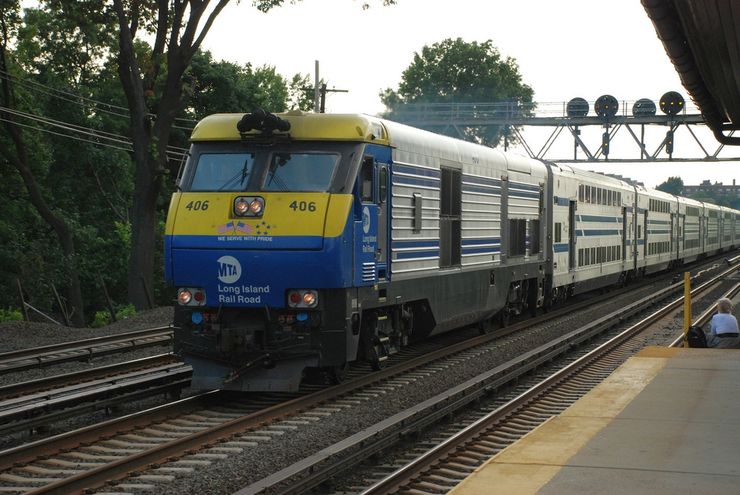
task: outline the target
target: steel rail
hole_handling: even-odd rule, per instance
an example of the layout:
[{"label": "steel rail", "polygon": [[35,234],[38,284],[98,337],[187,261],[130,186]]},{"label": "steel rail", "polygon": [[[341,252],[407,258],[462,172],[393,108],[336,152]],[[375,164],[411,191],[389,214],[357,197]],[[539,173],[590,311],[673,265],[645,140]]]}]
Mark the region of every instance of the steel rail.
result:
[{"label": "steel rail", "polygon": [[159,327],[155,328],[77,341],[67,342],[29,349],[24,349],[0,354],[0,374],[15,372],[62,362],[80,360],[120,352],[127,349],[165,344],[171,342],[173,333],[171,327]]},{"label": "steel rail", "polygon": [[[568,334],[493,369],[418,405],[393,416],[344,440],[238,491],[233,495],[254,495],[266,492],[275,492],[282,495],[303,493],[375,453],[391,446],[403,437],[455,412],[487,392],[511,381],[562,354],[572,347],[593,337],[669,295],[681,282],[642,299],[618,311],[598,319]],[[696,293],[702,292],[712,285],[712,280],[695,289]],[[714,278],[719,279],[736,270],[732,268]],[[280,486],[290,486],[282,490],[275,490]],[[669,310],[662,309],[660,315]]]},{"label": "steel rail", "polygon": [[[631,326],[597,348],[556,372],[506,404],[493,411],[433,448],[364,491],[360,495],[383,495],[398,491],[442,459],[452,454],[463,445],[471,441],[495,424],[555,386],[580,373],[583,368],[591,365],[673,310],[681,307],[684,297],[682,296],[670,304],[658,310]],[[696,295],[706,290],[718,280],[736,271],[736,268],[731,268],[713,279],[692,290],[691,294]]]},{"label": "steel rail", "polygon": [[[698,316],[692,325],[704,326],[710,320],[717,308],[717,303],[714,303]],[[682,332],[668,347],[683,347],[687,336]],[[740,282],[724,294],[723,297],[728,298],[734,297],[740,290]]]},{"label": "steel rail", "polygon": [[8,433],[22,430],[40,425],[48,425],[51,421],[69,417],[82,411],[98,410],[131,398],[135,395],[141,397],[157,394],[163,389],[183,388],[189,384],[192,370],[190,366],[182,363],[170,363],[160,366],[76,384],[51,391],[46,391],[35,394],[8,399],[0,403],[0,433]]},{"label": "steel rail", "polygon": [[65,385],[84,381],[102,376],[118,374],[135,369],[155,366],[167,362],[171,362],[176,358],[171,354],[161,354],[157,355],[119,363],[91,368],[86,370],[68,373],[0,386],[0,400],[21,395],[25,395],[42,390],[49,390],[61,384]]},{"label": "steel rail", "polygon": [[[53,483],[29,492],[34,494],[47,493],[74,493],[85,489],[98,487],[108,481],[122,478],[129,472],[142,469],[168,458],[180,456],[186,452],[229,436],[277,419],[294,414],[298,410],[304,410],[371,384],[383,381],[401,372],[406,372],[439,359],[498,338],[498,334],[488,334],[449,347],[386,369],[307,396],[291,400],[233,420],[228,421],[215,428],[202,431],[181,439],[171,441],[133,455]],[[6,458],[13,464],[30,461],[36,454],[30,449],[5,454],[0,451],[0,470],[4,469],[3,462]],[[64,439],[63,443],[68,446],[76,445],[77,438],[71,436]],[[139,415],[134,421],[137,425],[146,422],[148,418]],[[533,319],[527,322],[513,326],[511,330],[533,324]],[[664,290],[674,290],[682,284],[678,283]],[[554,312],[544,316],[545,320],[558,313]],[[540,358],[547,361],[552,356],[544,355]],[[561,310],[566,313],[572,311],[571,307]],[[168,414],[162,409],[160,414]]]}]

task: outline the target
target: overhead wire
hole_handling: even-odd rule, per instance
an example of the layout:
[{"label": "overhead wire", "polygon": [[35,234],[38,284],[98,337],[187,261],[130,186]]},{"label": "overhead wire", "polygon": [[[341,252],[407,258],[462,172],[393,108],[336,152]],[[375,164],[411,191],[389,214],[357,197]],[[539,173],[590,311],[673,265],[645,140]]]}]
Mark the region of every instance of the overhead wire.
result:
[{"label": "overhead wire", "polygon": [[[114,141],[121,143],[131,144],[131,140],[125,136],[92,128],[70,123],[17,110],[0,105],[0,110],[25,118],[72,131]],[[187,148],[180,147],[172,145],[167,145],[167,149],[172,150],[187,151]]]},{"label": "overhead wire", "polygon": [[[133,152],[133,145],[131,141],[123,136],[118,136],[111,133],[105,133],[110,135],[97,134],[93,129],[85,128],[81,126],[75,126],[44,118],[0,106],[0,121],[6,122],[26,128],[97,145],[129,152]],[[14,115],[49,126],[58,128],[77,133],[88,137],[83,137],[66,133],[55,131],[38,126],[24,123],[3,116],[2,113]],[[172,159],[179,160],[187,154],[187,149],[173,146],[168,146],[166,152],[168,159]]]},{"label": "overhead wire", "polygon": [[[94,108],[105,113],[120,117],[129,118],[130,114],[129,108],[97,100],[67,91],[55,88],[51,86],[34,81],[25,79],[0,69],[0,73],[11,79],[17,84],[32,90],[37,91],[52,97],[90,108]],[[180,117],[176,117],[173,120],[190,123],[197,123],[197,120]],[[192,128],[188,128],[172,125],[176,128],[192,131]],[[120,113],[100,107],[106,107],[110,109],[119,110],[126,113]],[[148,113],[145,115],[156,118],[156,114]],[[82,104],[79,100],[92,103],[87,105]]]}]

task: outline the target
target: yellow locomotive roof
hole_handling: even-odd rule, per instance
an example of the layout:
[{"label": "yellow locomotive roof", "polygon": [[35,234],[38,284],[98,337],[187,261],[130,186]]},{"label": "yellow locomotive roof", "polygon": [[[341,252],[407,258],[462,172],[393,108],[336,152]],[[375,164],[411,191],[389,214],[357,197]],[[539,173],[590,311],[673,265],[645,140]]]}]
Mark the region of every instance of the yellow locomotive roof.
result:
[{"label": "yellow locomotive roof", "polygon": [[[301,140],[339,140],[371,142],[381,144],[388,144],[388,134],[381,120],[371,116],[359,114],[320,114],[291,111],[291,112],[276,114],[280,118],[289,121],[291,125],[289,132],[292,139]],[[191,136],[191,141],[220,141],[237,140],[242,139],[237,129],[237,124],[244,114],[232,113],[228,114],[215,114],[204,118],[196,125]],[[251,131],[247,134],[259,134],[259,131]],[[284,133],[276,132],[278,136]]]}]

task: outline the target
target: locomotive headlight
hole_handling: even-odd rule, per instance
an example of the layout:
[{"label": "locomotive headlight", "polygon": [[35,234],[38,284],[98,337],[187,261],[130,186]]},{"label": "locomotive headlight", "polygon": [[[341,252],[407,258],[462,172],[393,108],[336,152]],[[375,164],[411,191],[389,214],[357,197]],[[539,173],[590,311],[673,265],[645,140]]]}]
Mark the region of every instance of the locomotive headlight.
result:
[{"label": "locomotive headlight", "polygon": [[315,293],[309,291],[303,294],[303,304],[308,307],[312,307],[315,306],[315,305],[317,298]]},{"label": "locomotive headlight", "polygon": [[204,306],[206,303],[206,294],[204,290],[200,288],[191,288],[182,288],[178,289],[177,296],[178,303],[183,306]]},{"label": "locomotive headlight", "polygon": [[263,214],[265,206],[265,200],[261,197],[238,196],[240,197],[235,198],[233,205],[234,215],[241,217],[259,217]]},{"label": "locomotive headlight", "polygon": [[256,198],[250,203],[249,208],[250,212],[255,215],[260,215],[262,212],[264,207],[264,203],[262,202],[260,198]]},{"label": "locomotive headlight", "polygon": [[179,288],[177,297],[178,301],[181,305],[187,305],[191,302],[192,298],[192,293],[187,289],[180,289]]},{"label": "locomotive headlight", "polygon": [[246,198],[241,197],[237,198],[234,204],[234,209],[235,213],[239,216],[244,216],[247,212],[250,207],[250,205]]},{"label": "locomotive headlight", "polygon": [[301,290],[289,290],[287,296],[287,302],[289,307],[294,308],[315,308],[318,304],[318,292],[314,290],[299,289]]}]

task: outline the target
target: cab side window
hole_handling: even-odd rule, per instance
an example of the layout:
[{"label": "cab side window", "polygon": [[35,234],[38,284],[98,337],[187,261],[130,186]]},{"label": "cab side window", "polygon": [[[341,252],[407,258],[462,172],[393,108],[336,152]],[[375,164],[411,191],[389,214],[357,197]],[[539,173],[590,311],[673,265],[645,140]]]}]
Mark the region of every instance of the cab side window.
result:
[{"label": "cab side window", "polygon": [[362,164],[360,175],[360,193],[362,202],[373,202],[373,179],[374,165],[372,157],[365,157]]}]

